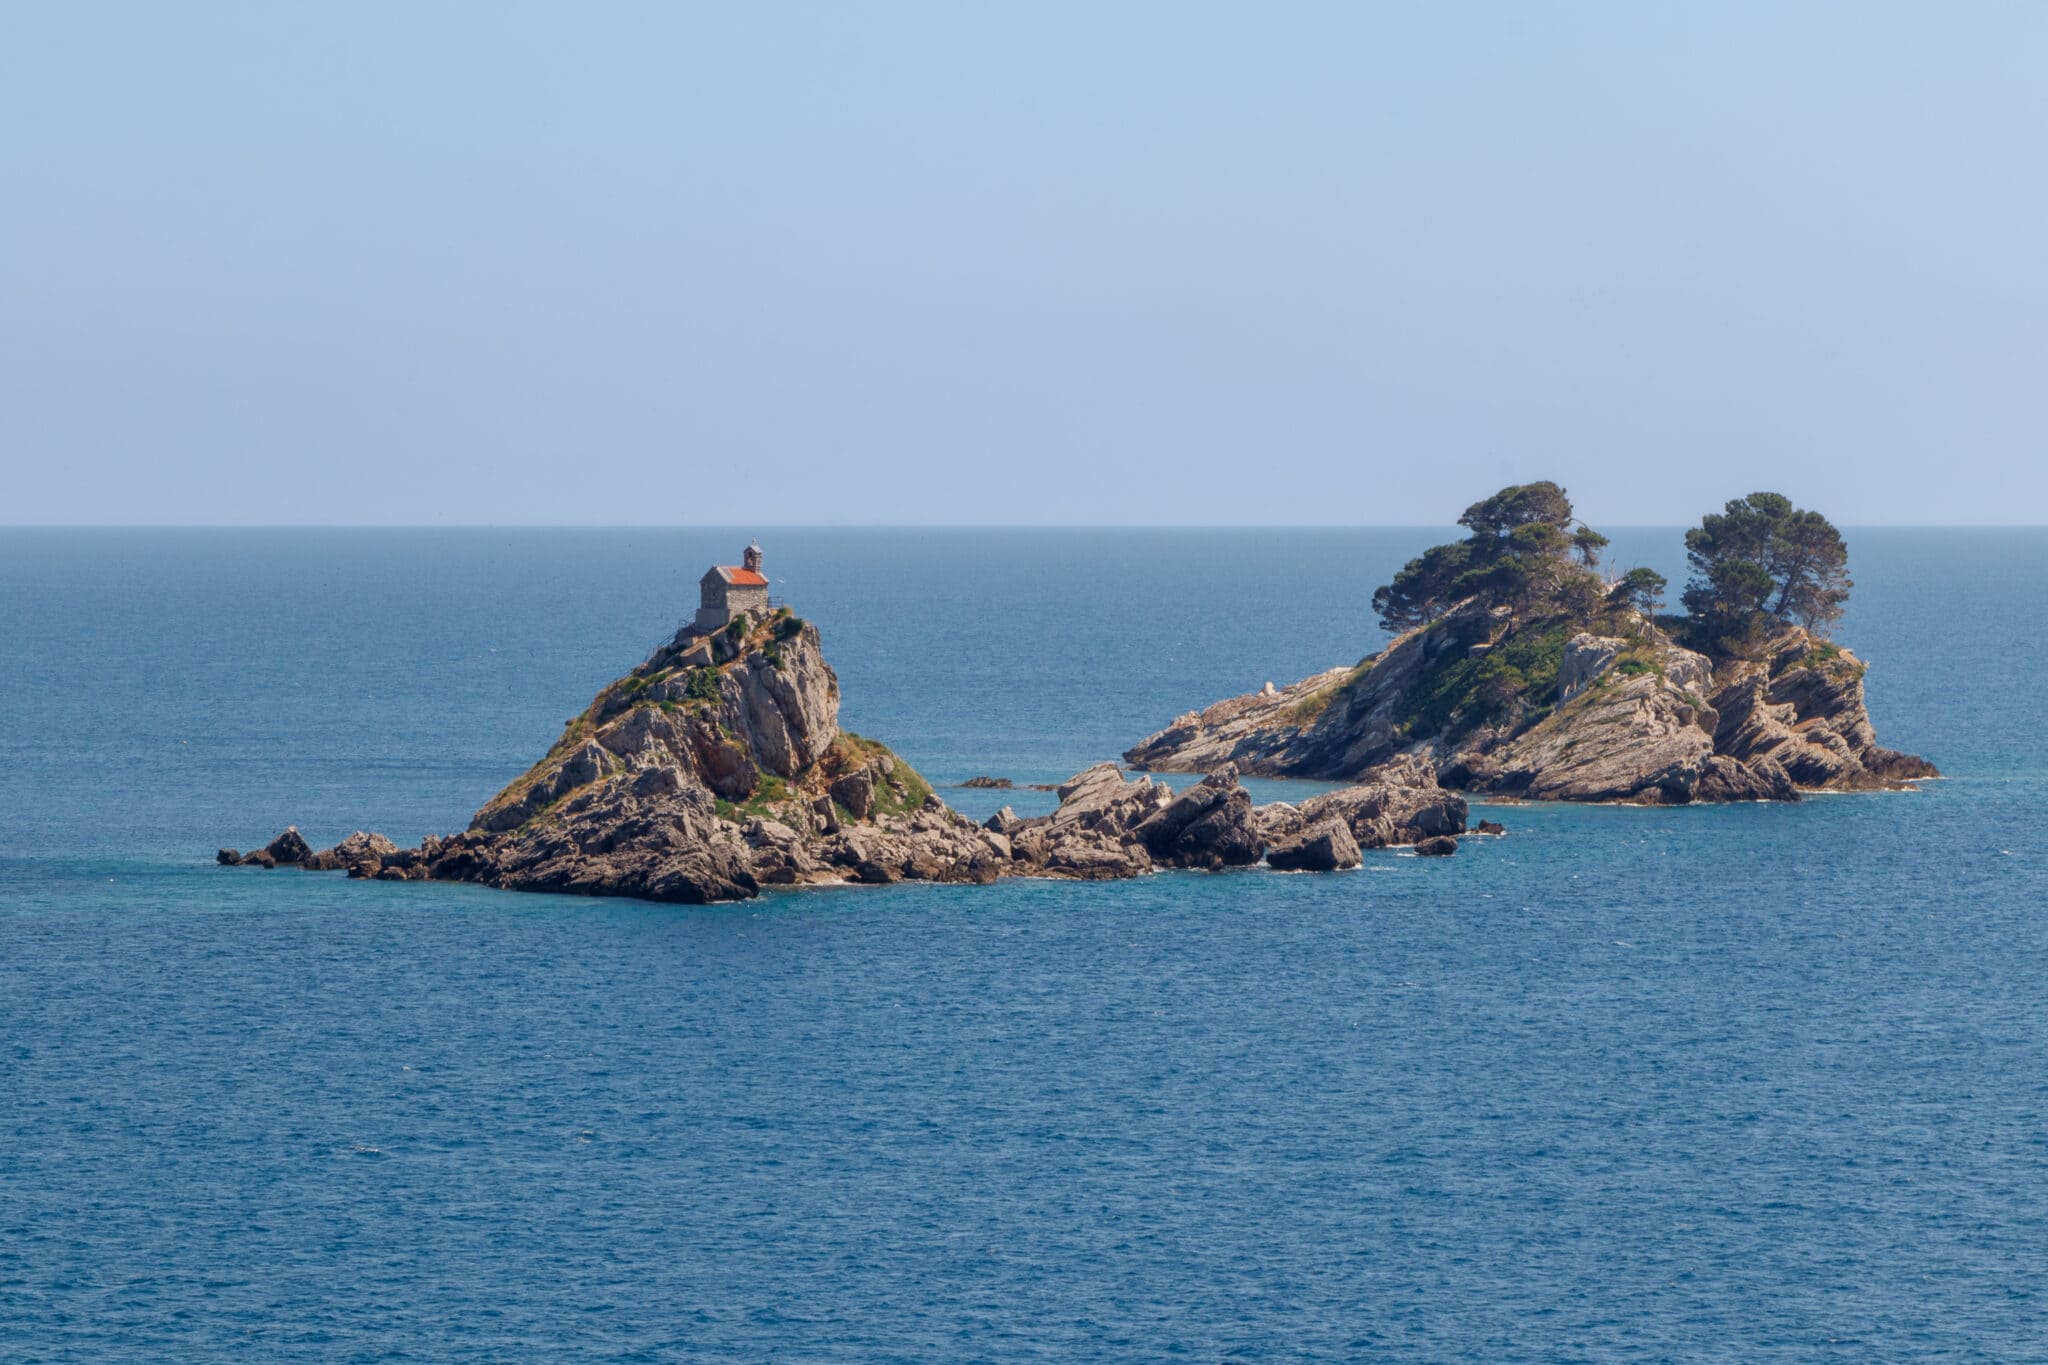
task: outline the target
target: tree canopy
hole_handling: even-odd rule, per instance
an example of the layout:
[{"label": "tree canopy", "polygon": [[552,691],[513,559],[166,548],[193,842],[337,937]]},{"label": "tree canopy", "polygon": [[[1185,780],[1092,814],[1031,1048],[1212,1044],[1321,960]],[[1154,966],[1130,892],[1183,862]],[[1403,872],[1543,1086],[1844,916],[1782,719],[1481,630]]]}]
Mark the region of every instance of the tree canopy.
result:
[{"label": "tree canopy", "polygon": [[[1372,596],[1372,605],[1384,628],[1397,634],[1432,621],[1461,600],[1478,595],[1519,611],[1553,600],[1586,579],[1595,598],[1599,588],[1589,573],[1607,539],[1576,521],[1567,492],[1552,481],[1510,486],[1469,506],[1458,520],[1471,534],[1464,540],[1436,546],[1409,562]],[[1584,568],[1570,563],[1575,554]]]},{"label": "tree canopy", "polygon": [[1452,601],[1452,587],[1471,566],[1471,552],[1464,542],[1455,542],[1436,546],[1406,563],[1389,584],[1377,588],[1370,603],[1387,631],[1399,633],[1427,623],[1442,613]]},{"label": "tree canopy", "polygon": [[1760,492],[1728,502],[1721,513],[1710,513],[1685,536],[1692,577],[1682,597],[1687,611],[1717,633],[1740,633],[1765,617],[1798,624],[1822,633],[1841,615],[1852,584],[1847,572],[1847,548],[1839,532],[1821,513],[1797,508],[1780,493]]},{"label": "tree canopy", "polygon": [[1609,588],[1608,599],[1611,603],[1628,606],[1646,618],[1653,617],[1663,603],[1663,595],[1668,586],[1668,579],[1648,567],[1636,567],[1627,571]]},{"label": "tree canopy", "polygon": [[1500,546],[1521,527],[1542,524],[1561,531],[1573,521],[1572,506],[1564,490],[1552,481],[1541,481],[1528,484],[1508,486],[1490,497],[1469,505],[1457,523],[1473,532],[1468,544]]}]

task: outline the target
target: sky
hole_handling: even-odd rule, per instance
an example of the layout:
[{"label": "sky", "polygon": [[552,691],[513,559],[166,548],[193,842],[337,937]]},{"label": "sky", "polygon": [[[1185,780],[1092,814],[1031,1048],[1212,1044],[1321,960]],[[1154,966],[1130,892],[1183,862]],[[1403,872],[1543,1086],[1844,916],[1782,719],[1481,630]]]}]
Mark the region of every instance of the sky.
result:
[{"label": "sky", "polygon": [[1852,524],[2048,523],[2048,5],[2030,4],[888,3],[65,3],[8,7],[0,64],[0,524],[1440,524],[1503,483],[1556,478],[1592,522],[1671,526],[1762,487]]}]

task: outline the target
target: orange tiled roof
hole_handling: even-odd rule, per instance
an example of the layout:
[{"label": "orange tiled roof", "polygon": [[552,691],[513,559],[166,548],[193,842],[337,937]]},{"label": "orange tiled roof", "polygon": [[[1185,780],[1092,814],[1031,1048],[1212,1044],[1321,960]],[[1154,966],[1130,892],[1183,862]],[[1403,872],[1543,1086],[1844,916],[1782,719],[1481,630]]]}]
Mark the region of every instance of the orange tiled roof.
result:
[{"label": "orange tiled roof", "polygon": [[769,586],[769,581],[762,575],[754,571],[734,566],[717,566],[716,570],[727,583],[740,586]]}]

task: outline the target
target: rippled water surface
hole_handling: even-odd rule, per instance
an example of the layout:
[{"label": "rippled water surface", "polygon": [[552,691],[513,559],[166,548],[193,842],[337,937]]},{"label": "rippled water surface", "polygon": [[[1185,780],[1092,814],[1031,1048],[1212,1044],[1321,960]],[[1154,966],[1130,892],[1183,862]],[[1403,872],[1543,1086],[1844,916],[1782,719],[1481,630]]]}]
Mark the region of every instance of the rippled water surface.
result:
[{"label": "rippled water surface", "polygon": [[[25,1360],[1106,1359],[2040,1358],[2048,1332],[2047,729],[2040,723],[2048,532],[1852,532],[1857,597],[1840,636],[1865,658],[1879,733],[1952,775],[1919,794],[1696,810],[1507,808],[1510,836],[1435,862],[1384,851],[1350,875],[1172,874],[1122,884],[822,889],[701,910],[210,867],[217,844],[253,845],[294,821],[319,845],[364,826],[407,840],[456,827],[691,607],[702,565],[734,557],[746,532],[0,532],[0,1357]],[[980,773],[1047,782],[1119,750],[1191,705],[1356,658],[1374,646],[1364,599],[1430,532],[795,532],[761,533],[779,592],[819,625],[846,692],[844,723],[887,741],[941,785]],[[1680,575],[1675,530],[1617,533],[1618,554]],[[974,814],[1043,794],[947,792]]]}]

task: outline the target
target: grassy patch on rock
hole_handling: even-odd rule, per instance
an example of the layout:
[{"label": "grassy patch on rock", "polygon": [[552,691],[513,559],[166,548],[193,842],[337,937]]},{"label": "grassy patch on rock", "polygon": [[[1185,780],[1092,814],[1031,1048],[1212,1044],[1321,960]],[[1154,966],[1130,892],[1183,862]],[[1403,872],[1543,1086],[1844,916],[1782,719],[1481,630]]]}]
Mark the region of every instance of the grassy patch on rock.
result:
[{"label": "grassy patch on rock", "polygon": [[1464,650],[1446,649],[1435,664],[1419,677],[1406,696],[1406,710],[1399,722],[1405,734],[1416,736],[1441,735],[1455,737],[1485,722],[1548,710],[1556,695],[1565,642],[1575,630],[1571,622],[1561,617],[1519,626],[1482,651]]},{"label": "grassy patch on rock", "polygon": [[736,803],[719,798],[714,800],[714,811],[722,818],[741,824],[753,817],[778,819],[795,796],[788,781],[772,773],[763,773],[757,780],[753,794],[744,801]]},{"label": "grassy patch on rock", "polygon": [[1309,726],[1328,710],[1332,704],[1355,688],[1370,672],[1377,661],[1376,657],[1363,660],[1342,678],[1293,704],[1284,712],[1288,722],[1301,727]]}]

